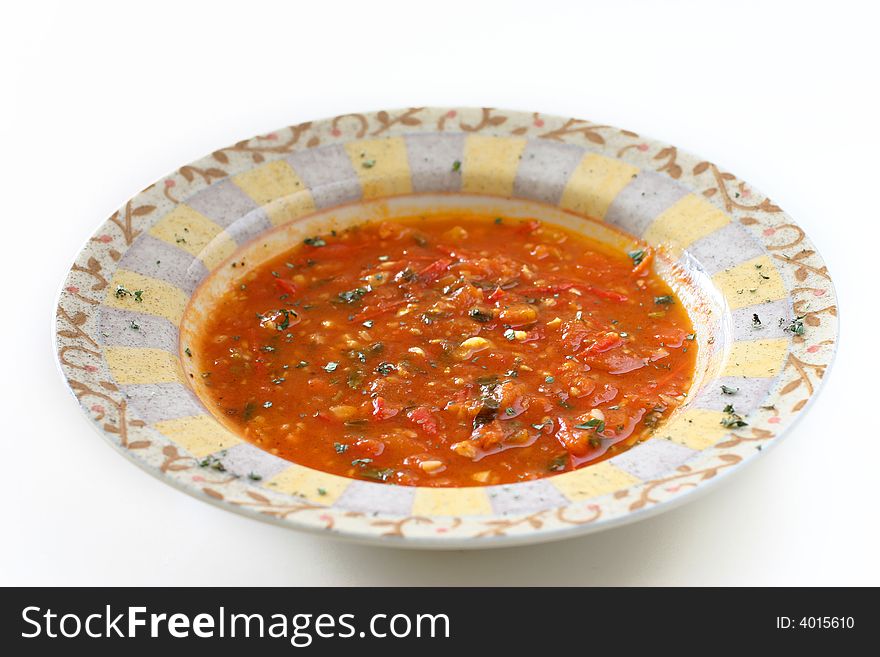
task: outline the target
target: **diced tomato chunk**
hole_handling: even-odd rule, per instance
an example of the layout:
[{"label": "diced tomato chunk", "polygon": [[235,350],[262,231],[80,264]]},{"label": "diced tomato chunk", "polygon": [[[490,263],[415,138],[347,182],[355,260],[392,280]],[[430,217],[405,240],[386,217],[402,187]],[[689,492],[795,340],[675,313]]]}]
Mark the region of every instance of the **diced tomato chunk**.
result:
[{"label": "diced tomato chunk", "polygon": [[423,430],[429,434],[436,434],[438,431],[438,424],[432,413],[427,409],[423,407],[419,407],[408,412],[407,417],[417,424]]},{"label": "diced tomato chunk", "polygon": [[624,341],[617,332],[608,332],[603,335],[598,336],[584,351],[585,354],[596,353],[602,353],[621,346]]},{"label": "diced tomato chunk", "polygon": [[499,287],[495,287],[497,288],[486,297],[488,301],[493,302],[497,301],[501,299],[505,296],[505,291]]},{"label": "diced tomato chunk", "polygon": [[625,302],[629,299],[627,296],[613,291],[607,290],[593,286],[578,286],[583,290],[595,296],[619,302]]},{"label": "diced tomato chunk", "polygon": [[565,449],[573,456],[579,458],[583,458],[593,449],[590,444],[589,439],[592,432],[588,430],[576,430],[569,426],[568,422],[563,418],[557,418],[557,427],[556,438]]},{"label": "diced tomato chunk", "polygon": [[384,442],[378,440],[366,438],[360,438],[351,445],[348,450],[353,456],[362,457],[376,457],[381,455],[384,451],[386,446]]},{"label": "diced tomato chunk", "polygon": [[428,283],[435,282],[443,273],[447,271],[452,261],[448,259],[442,258],[435,261],[420,271],[419,274],[420,279]]},{"label": "diced tomato chunk", "polygon": [[684,330],[676,327],[669,327],[655,334],[654,337],[664,346],[674,348],[681,347],[687,334]]},{"label": "diced tomato chunk", "polygon": [[378,419],[381,420],[387,419],[395,416],[399,413],[399,409],[387,407],[383,397],[377,397],[372,401],[373,409],[372,415]]},{"label": "diced tomato chunk", "polygon": [[276,287],[286,294],[292,295],[296,294],[297,290],[296,286],[293,282],[286,279],[280,278],[276,278],[275,281]]},{"label": "diced tomato chunk", "polygon": [[618,388],[609,384],[604,384],[602,388],[593,398],[591,403],[594,407],[614,400],[618,393]]}]

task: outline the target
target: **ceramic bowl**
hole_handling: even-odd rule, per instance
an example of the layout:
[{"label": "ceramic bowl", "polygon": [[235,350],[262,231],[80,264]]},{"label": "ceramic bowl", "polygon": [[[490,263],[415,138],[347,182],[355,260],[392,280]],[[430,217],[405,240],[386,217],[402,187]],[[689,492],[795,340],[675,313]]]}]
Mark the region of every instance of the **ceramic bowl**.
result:
[{"label": "ceramic bowl", "polygon": [[[779,442],[814,398],[835,352],[838,331],[835,293],[827,269],[802,229],[767,197],[716,164],[626,130],[575,119],[486,108],[411,108],[346,115],[296,125],[222,148],[150,185],[113,214],[85,245],[64,282],[57,306],[57,354],[63,377],[88,417],[115,449],[152,474],[190,494],[235,512],[302,530],[363,541],[409,547],[478,548],[544,541],[596,531],[641,518],[694,497]],[[694,321],[698,354],[697,371],[687,400],[648,440],[608,460],[571,472],[517,484],[466,488],[405,487],[344,478],[288,462],[243,441],[214,418],[199,400],[198,380],[179,350],[196,328],[209,300],[223,289],[225,263],[244,254],[252,264],[283,250],[321,227],[446,210],[453,207],[544,219],[624,247],[620,229],[662,249],[660,273],[671,281]],[[725,405],[732,403],[747,425],[730,429],[722,423]]]}]

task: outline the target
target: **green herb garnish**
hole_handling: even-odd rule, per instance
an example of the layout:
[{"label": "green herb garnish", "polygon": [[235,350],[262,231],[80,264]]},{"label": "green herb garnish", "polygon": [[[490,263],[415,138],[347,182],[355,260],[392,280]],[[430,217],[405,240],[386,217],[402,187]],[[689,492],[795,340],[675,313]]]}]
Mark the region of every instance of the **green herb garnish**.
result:
[{"label": "green herb garnish", "polygon": [[384,482],[394,475],[395,471],[391,468],[382,468],[366,467],[359,473],[363,477]]},{"label": "green herb garnish", "polygon": [[473,308],[468,311],[468,316],[472,319],[478,322],[483,323],[490,322],[493,318],[492,314],[486,312],[478,308]]},{"label": "green herb garnish", "polygon": [[787,329],[785,329],[799,336],[804,336],[805,330],[803,320],[805,316],[798,316],[793,319]]},{"label": "green herb garnish", "polygon": [[220,459],[212,455],[210,455],[198,462],[198,465],[203,468],[210,468],[215,470],[219,472],[224,472],[227,470]]},{"label": "green herb garnish", "polygon": [[597,433],[602,433],[605,429],[605,421],[594,418],[588,421],[574,426],[575,429],[587,430],[592,429]]},{"label": "green herb garnish", "polygon": [[634,266],[638,266],[643,261],[646,254],[645,249],[639,249],[630,252],[629,251],[627,255],[632,259]]},{"label": "green herb garnish", "polygon": [[747,424],[740,415],[738,415],[732,405],[729,404],[724,407],[723,411],[725,415],[719,423],[726,428],[740,428],[748,425]]},{"label": "green herb garnish", "polygon": [[349,304],[355,303],[359,301],[367,294],[368,290],[360,287],[354,289],[338,293],[338,298],[342,301]]},{"label": "green herb garnish", "polygon": [[129,296],[133,297],[136,302],[143,302],[143,290],[136,290],[132,292],[121,285],[117,285],[115,293],[116,298],[120,299]]},{"label": "green herb garnish", "polygon": [[382,362],[376,367],[376,371],[383,376],[387,376],[395,371],[396,367],[393,363],[387,362]]}]

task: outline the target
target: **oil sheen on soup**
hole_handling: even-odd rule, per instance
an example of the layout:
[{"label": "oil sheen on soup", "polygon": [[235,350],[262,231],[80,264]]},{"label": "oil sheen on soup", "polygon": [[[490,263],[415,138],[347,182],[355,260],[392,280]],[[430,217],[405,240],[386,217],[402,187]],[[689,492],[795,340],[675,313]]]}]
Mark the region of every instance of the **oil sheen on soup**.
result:
[{"label": "oil sheen on soup", "polygon": [[308,238],[271,260],[252,268],[242,260],[225,265],[242,270],[223,297],[216,299],[193,344],[181,345],[186,358],[192,358],[207,403],[225,424],[249,442],[292,462],[343,476],[413,486],[476,486],[532,480],[579,468],[614,455],[643,440],[685,398],[695,368],[696,344],[690,319],[672,290],[653,270],[654,253],[648,246],[626,253],[568,230],[539,221],[454,213],[445,216],[366,223]]}]

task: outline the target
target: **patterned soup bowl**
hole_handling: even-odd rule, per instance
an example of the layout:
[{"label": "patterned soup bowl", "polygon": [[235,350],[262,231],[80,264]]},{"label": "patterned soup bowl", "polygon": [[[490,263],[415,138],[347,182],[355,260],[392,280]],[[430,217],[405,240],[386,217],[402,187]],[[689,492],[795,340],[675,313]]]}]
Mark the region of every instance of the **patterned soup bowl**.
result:
[{"label": "patterned soup bowl", "polygon": [[[298,529],[367,542],[426,548],[477,548],[545,541],[587,533],[642,518],[694,497],[777,442],[814,398],[835,352],[838,331],[835,293],[827,269],[802,229],[764,195],[715,164],[625,130],[576,119],[483,108],[414,108],[348,115],[296,125],[234,144],[180,169],[142,191],[108,219],[82,249],[62,286],[56,316],[57,357],[63,377],[89,419],[115,448],[150,473],[192,495],[235,512]],[[227,282],[219,266],[233,257],[260,262],[321,229],[358,221],[445,211],[455,207],[515,217],[537,217],[619,245],[622,230],[664,250],[658,266],[688,309],[697,331],[698,368],[686,402],[645,442],[604,462],[543,479],[507,485],[461,488],[425,488],[390,485],[340,477],[283,460],[242,440],[216,420],[199,400],[198,383],[179,352],[198,325],[207,303]],[[721,422],[728,402],[720,386],[737,388],[736,408],[746,424],[732,429]],[[369,168],[357,165],[365,156],[373,163]]]}]

